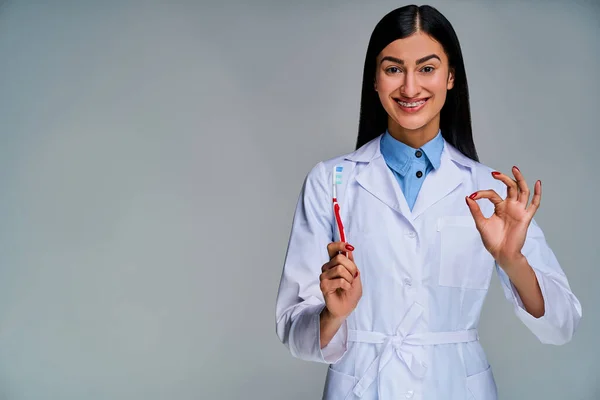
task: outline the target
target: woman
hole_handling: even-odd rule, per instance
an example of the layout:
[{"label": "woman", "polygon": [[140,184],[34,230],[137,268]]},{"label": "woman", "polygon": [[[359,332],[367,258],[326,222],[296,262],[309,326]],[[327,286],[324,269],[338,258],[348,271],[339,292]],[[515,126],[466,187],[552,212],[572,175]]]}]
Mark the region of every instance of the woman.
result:
[{"label": "woman", "polygon": [[[478,338],[476,327],[494,268],[498,273],[507,299],[511,302],[519,319],[543,342],[558,345],[570,341],[583,313],[555,256],[533,218],[541,199],[541,181],[535,181],[531,203],[529,185],[516,166],[508,176],[479,163],[472,137],[467,82],[459,43],[451,24],[434,7],[413,5],[396,9],[384,17],[375,28],[368,47],[364,70],[357,151],[319,163],[307,175],[296,210],[277,300],[277,335],[295,357],[329,364],[323,399],[497,399],[497,391],[492,372]],[[331,203],[334,166],[343,167],[343,182],[337,190],[347,241],[335,240],[338,230]]]}]

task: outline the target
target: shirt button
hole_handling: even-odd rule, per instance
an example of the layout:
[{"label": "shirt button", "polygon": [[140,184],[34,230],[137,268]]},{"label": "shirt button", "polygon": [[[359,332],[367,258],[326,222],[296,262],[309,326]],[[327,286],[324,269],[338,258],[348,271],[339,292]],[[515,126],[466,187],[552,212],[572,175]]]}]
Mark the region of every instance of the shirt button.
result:
[{"label": "shirt button", "polygon": [[415,155],[418,159],[419,158],[422,156],[422,152],[419,150],[418,149],[415,153]]},{"label": "shirt button", "polygon": [[405,278],[403,281],[404,285],[409,287],[412,286],[412,280],[408,278]]},{"label": "shirt button", "polygon": [[423,175],[422,171],[417,171],[416,173],[416,177],[419,178],[421,178]]},{"label": "shirt button", "polygon": [[408,399],[412,398],[414,394],[414,391],[410,390],[406,392],[405,397]]}]

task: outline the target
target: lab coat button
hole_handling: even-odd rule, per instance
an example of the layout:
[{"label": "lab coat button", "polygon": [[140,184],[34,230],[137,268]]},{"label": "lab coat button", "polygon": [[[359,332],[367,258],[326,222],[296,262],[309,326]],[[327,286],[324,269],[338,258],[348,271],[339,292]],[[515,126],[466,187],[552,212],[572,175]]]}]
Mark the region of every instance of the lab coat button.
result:
[{"label": "lab coat button", "polygon": [[405,278],[403,281],[403,282],[405,286],[410,286],[408,287],[412,286],[412,280],[408,278]]},{"label": "lab coat button", "polygon": [[414,391],[412,390],[410,390],[406,392],[405,397],[408,399],[412,398],[414,394]]},{"label": "lab coat button", "polygon": [[421,178],[423,175],[422,171],[417,171],[416,174],[417,178]]},{"label": "lab coat button", "polygon": [[407,236],[411,238],[414,238],[416,235],[417,234],[413,231],[409,231],[408,233],[407,231]]}]

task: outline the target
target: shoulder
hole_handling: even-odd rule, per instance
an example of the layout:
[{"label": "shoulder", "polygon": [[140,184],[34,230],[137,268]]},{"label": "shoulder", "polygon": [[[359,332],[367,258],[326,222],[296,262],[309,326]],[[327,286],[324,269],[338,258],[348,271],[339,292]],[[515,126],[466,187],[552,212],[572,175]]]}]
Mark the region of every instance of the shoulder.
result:
[{"label": "shoulder", "polygon": [[496,190],[501,196],[504,196],[506,192],[506,187],[504,183],[496,179],[492,176],[492,172],[497,171],[497,170],[481,162],[470,159],[449,143],[446,140],[445,144],[445,148],[448,153],[450,158],[460,167],[468,170],[471,176],[471,179],[477,184],[475,185],[483,190],[490,189]]},{"label": "shoulder", "polygon": [[319,162],[311,168],[307,176],[307,181],[324,180],[328,182],[332,179],[334,168],[340,166],[344,168],[344,173],[351,171],[357,163],[366,163],[370,161],[380,153],[380,140],[382,135],[380,135],[373,139],[354,151],[336,156]]}]

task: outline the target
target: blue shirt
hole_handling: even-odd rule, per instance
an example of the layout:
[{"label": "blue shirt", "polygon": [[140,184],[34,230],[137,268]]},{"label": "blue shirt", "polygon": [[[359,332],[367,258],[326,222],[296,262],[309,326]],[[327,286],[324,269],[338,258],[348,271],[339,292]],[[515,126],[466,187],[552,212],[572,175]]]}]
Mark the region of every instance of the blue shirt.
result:
[{"label": "blue shirt", "polygon": [[423,182],[428,173],[433,169],[439,168],[444,145],[444,141],[440,130],[436,136],[431,140],[418,149],[413,148],[399,141],[390,135],[387,129],[385,133],[381,138],[380,149],[386,163],[395,176],[407,201],[409,207],[412,211],[415,202]]}]

